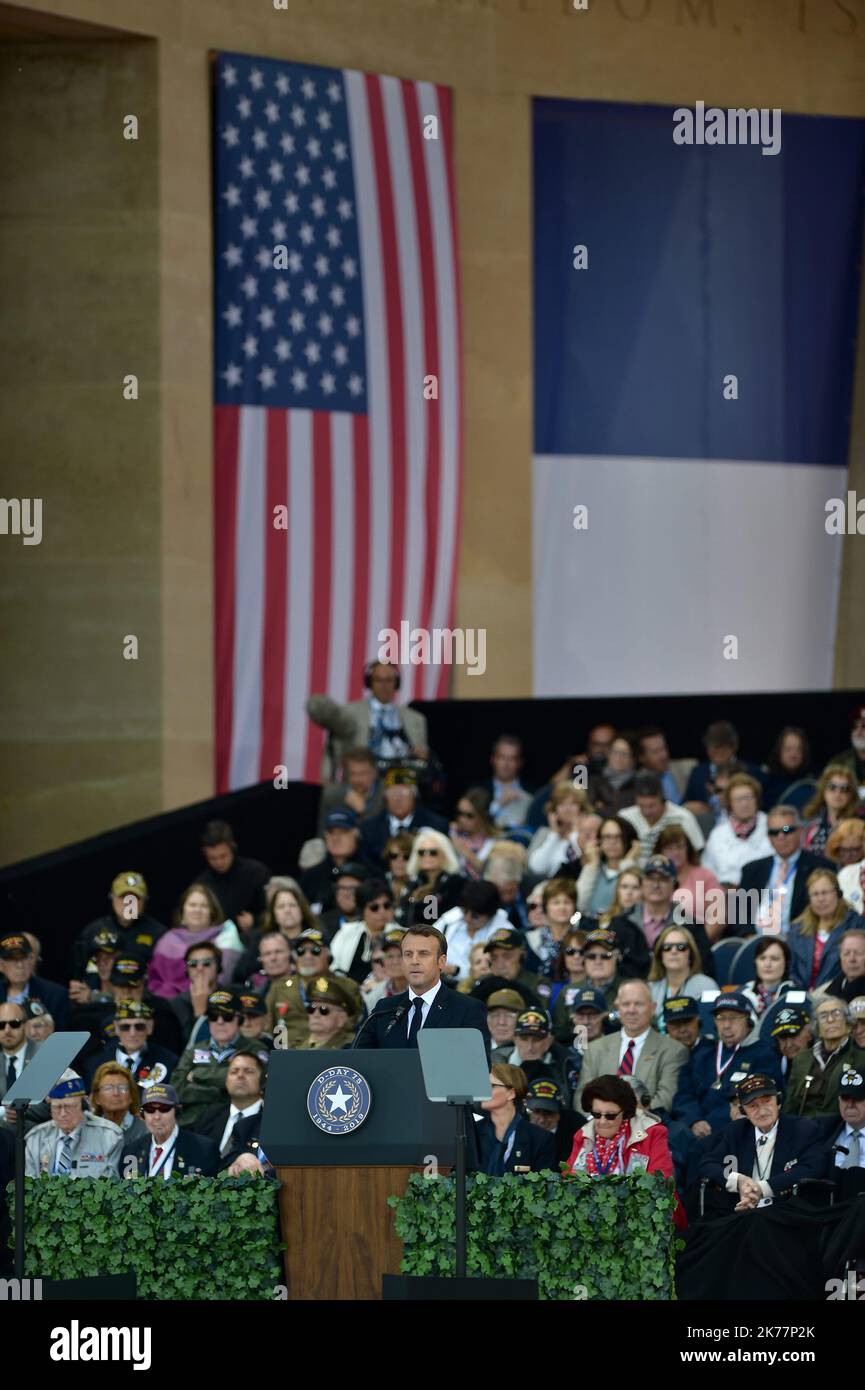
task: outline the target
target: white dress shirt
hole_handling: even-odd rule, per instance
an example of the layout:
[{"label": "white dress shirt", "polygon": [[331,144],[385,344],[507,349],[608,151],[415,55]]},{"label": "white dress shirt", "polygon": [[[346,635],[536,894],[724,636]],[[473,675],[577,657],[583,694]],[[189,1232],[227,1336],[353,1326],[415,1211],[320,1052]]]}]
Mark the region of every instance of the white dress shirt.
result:
[{"label": "white dress shirt", "polygon": [[865,1124],[858,1126],[846,1124],[844,1129],[837,1139],[836,1144],[841,1145],[848,1150],[847,1154],[836,1152],[834,1156],[836,1167],[845,1167],[849,1162],[849,1153],[854,1143],[853,1136],[856,1130],[859,1134],[859,1167],[865,1167]]},{"label": "white dress shirt", "polygon": [[220,1155],[222,1155],[238,1120],[259,1113],[262,1107],[263,1102],[260,1097],[257,1101],[242,1109],[231,1103],[230,1112],[219,1145]]},{"label": "white dress shirt", "polygon": [[[770,1204],[774,1195],[768,1180],[778,1131],[778,1120],[765,1136],[755,1129],[755,1142],[756,1146],[755,1159],[750,1176],[759,1186],[763,1194],[757,1206],[764,1206]],[[738,1179],[740,1175],[737,1170],[728,1175],[726,1182],[727,1192],[738,1193]]]},{"label": "white dress shirt", "polygon": [[619,1064],[620,1066],[627,1050],[629,1043],[633,1041],[634,1045],[633,1054],[633,1066],[635,1071],[642,1050],[646,1040],[651,1030],[647,1029],[637,1037],[632,1039],[622,1030],[619,1053]]},{"label": "white dress shirt", "polygon": [[155,1176],[167,1179],[171,1174],[174,1160],[176,1143],[179,1133],[179,1128],[176,1123],[166,1140],[157,1146],[151,1135],[151,1141],[148,1158],[148,1176],[153,1176],[156,1148],[160,1146],[160,1165]]},{"label": "white dress shirt", "polygon": [[409,997],[409,1004],[408,1019],[406,1031],[407,1036],[410,1031],[414,1012],[413,1003],[414,999],[419,997],[423,999],[420,1028],[425,1027],[431,1006],[442,986],[440,979],[432,988],[419,996],[410,986],[408,991]]},{"label": "white dress shirt", "polygon": [[140,1060],[142,1048],[132,1053],[128,1053],[122,1048],[118,1046],[116,1049],[115,1060],[132,1074],[138,1067]]},{"label": "white dress shirt", "polygon": [[3,1053],[6,1063],[7,1090],[8,1088],[9,1064],[14,1058],[16,1075],[15,1078],[16,1082],[20,1077],[25,1067],[25,1054],[28,1043],[26,1037],[24,1041],[15,1051]]}]

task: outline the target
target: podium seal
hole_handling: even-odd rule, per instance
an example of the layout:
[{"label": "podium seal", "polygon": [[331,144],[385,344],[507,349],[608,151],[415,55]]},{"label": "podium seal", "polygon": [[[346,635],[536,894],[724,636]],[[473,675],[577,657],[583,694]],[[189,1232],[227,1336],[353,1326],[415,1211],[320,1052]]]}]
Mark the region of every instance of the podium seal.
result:
[{"label": "podium seal", "polygon": [[357,1071],[350,1067],[337,1066],[326,1069],[313,1080],[307,1095],[308,1114],[315,1125],[324,1133],[338,1135],[349,1133],[357,1129],[367,1117],[371,1108],[371,1092],[366,1079]]}]

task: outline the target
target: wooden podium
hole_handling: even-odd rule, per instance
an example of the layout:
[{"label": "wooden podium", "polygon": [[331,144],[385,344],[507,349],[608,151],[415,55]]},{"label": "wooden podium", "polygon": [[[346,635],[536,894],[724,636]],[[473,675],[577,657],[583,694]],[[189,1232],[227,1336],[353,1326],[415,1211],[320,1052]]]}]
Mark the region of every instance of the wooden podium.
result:
[{"label": "wooden podium", "polygon": [[[452,1166],[454,1145],[453,1120],[449,1107],[427,1101],[417,1050],[275,1050],[271,1057],[261,1131],[261,1145],[282,1183],[279,1202],[288,1298],[294,1300],[380,1300],[383,1274],[399,1274],[402,1249],[395,1230],[395,1215],[386,1198],[404,1193],[411,1172],[421,1172],[433,1157],[443,1173]],[[357,1072],[369,1093],[366,1117],[347,1132],[338,1132],[365,1089],[348,1078]]]}]

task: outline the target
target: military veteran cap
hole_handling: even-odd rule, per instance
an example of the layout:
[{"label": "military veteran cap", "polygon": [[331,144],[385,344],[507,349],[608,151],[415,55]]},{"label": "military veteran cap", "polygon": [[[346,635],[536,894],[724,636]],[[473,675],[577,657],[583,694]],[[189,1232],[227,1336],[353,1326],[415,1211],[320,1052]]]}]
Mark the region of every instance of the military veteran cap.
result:
[{"label": "military veteran cap", "polygon": [[502,927],[495,930],[484,945],[485,952],[490,953],[496,949],[520,949],[525,945],[520,933],[514,929]]},{"label": "military veteran cap", "polygon": [[144,900],[148,895],[147,886],[142,874],[132,871],[118,874],[111,883],[111,896],[122,897],[129,893]]},{"label": "military veteran cap", "polygon": [[743,992],[735,991],[721,992],[714,1001],[711,1007],[711,1013],[716,1014],[723,1012],[736,1012],[751,1016],[751,1004]]},{"label": "military veteran cap", "polygon": [[267,1008],[263,1000],[257,994],[245,992],[240,994],[239,999],[240,1011],[247,1017],[264,1016],[267,1012]]},{"label": "military veteran cap", "polygon": [[59,1100],[71,1098],[84,1097],[88,1092],[82,1077],[72,1070],[66,1069],[47,1095],[47,1100]]},{"label": "military veteran cap", "polygon": [[539,1037],[552,1032],[552,1023],[549,1013],[543,1010],[535,1009],[529,1009],[524,1011],[518,1016],[515,1029],[515,1036],[532,1036]]},{"label": "military veteran cap", "polygon": [[618,940],[615,933],[604,928],[599,928],[587,933],[584,945],[584,955],[593,946],[601,946],[605,949],[610,950],[618,949]]},{"label": "military veteran cap", "polygon": [[392,767],[386,772],[384,778],[384,784],[385,788],[401,785],[415,787],[417,786],[417,776],[414,770],[408,767]]},{"label": "military veteran cap", "polygon": [[786,1006],[777,1012],[770,1033],[770,1037],[795,1036],[810,1022],[810,1016],[805,1009],[792,1006]]},{"label": "military veteran cap", "polygon": [[319,928],[311,927],[306,927],[294,940],[290,942],[290,946],[294,947],[302,942],[305,942],[322,947],[328,945],[324,934]]},{"label": "military veteran cap", "polygon": [[239,1002],[237,994],[232,990],[220,989],[211,993],[207,998],[206,1011],[208,1015],[216,1015],[225,1018],[232,1018],[239,1012]]},{"label": "military veteran cap", "polygon": [[525,1108],[530,1109],[547,1111],[560,1114],[564,1107],[564,1102],[558,1087],[552,1079],[542,1077],[536,1080],[530,1085],[524,1102]]},{"label": "military veteran cap", "polygon": [[396,926],[388,928],[383,934],[383,943],[385,948],[395,947],[393,946],[401,947],[403,939],[406,933],[406,929]]},{"label": "military veteran cap", "polygon": [[309,1004],[331,1004],[345,1009],[349,1016],[353,1017],[355,1013],[355,1003],[350,994],[339,981],[331,977],[321,977],[317,978],[307,992]]},{"label": "military veteran cap", "polygon": [[349,808],[341,808],[331,811],[324,819],[324,830],[339,829],[356,829],[358,825],[358,818],[354,811]]},{"label": "military veteran cap", "polygon": [[102,951],[115,952],[119,941],[119,935],[117,931],[108,927],[99,930],[95,935],[92,940],[91,946],[94,951]]},{"label": "military veteran cap", "polygon": [[146,973],[146,967],[144,963],[139,957],[125,953],[116,958],[113,963],[110,978],[111,983],[123,985],[138,985],[144,980]]},{"label": "military veteran cap", "polygon": [[649,875],[654,874],[659,874],[675,880],[677,876],[675,866],[671,859],[663,855],[657,854],[650,857],[644,866],[643,873],[644,878]]},{"label": "military veteran cap", "polygon": [[501,1007],[520,1015],[524,1010],[526,1001],[516,990],[508,989],[498,989],[489,995],[487,1002],[487,1011]]},{"label": "military veteran cap", "polygon": [[699,1017],[699,1009],[697,1000],[687,996],[675,996],[665,1001],[663,1007],[663,1015],[665,1023],[690,1020]]},{"label": "military veteran cap", "polygon": [[599,1013],[608,1013],[608,1007],[603,991],[588,987],[576,991],[572,1000],[568,1005],[568,1010],[572,1013],[578,1010],[585,1009],[593,1010]]},{"label": "military veteran cap", "polygon": [[166,1105],[176,1109],[181,1109],[175,1089],[170,1085],[162,1083],[156,1083],[147,1087],[142,1100],[142,1109],[151,1104]]},{"label": "military veteran cap", "polygon": [[748,1076],[737,1085],[736,1093],[742,1106],[749,1101],[764,1096],[780,1096],[780,1092],[776,1081],[770,1076],[760,1073],[755,1073]]},{"label": "military veteran cap", "polygon": [[154,1011],[150,1004],[143,1001],[129,1000],[118,1002],[115,1013],[115,1021],[140,1020],[149,1020],[154,1018]]},{"label": "military veteran cap", "polygon": [[27,937],[21,934],[8,934],[0,938],[0,958],[7,959],[24,958],[33,954],[33,947]]},{"label": "military veteran cap", "polygon": [[865,1077],[861,1072],[848,1067],[841,1075],[839,1086],[839,1095],[846,1099],[865,1099]]}]

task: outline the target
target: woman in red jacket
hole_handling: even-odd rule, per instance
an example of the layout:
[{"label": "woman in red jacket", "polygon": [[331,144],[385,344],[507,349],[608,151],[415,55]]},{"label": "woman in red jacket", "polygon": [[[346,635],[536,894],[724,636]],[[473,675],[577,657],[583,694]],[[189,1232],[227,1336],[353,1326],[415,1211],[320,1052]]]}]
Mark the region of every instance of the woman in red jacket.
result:
[{"label": "woman in red jacket", "polygon": [[[673,1161],[668,1147],[666,1127],[644,1110],[637,1116],[637,1097],[628,1082],[615,1075],[603,1075],[588,1083],[582,1091],[581,1108],[591,1118],[576,1134],[568,1165],[572,1172],[584,1172],[593,1177],[634,1174],[641,1171],[657,1172],[668,1178],[674,1178]],[[687,1223],[677,1196],[674,1222],[680,1230]]]}]

